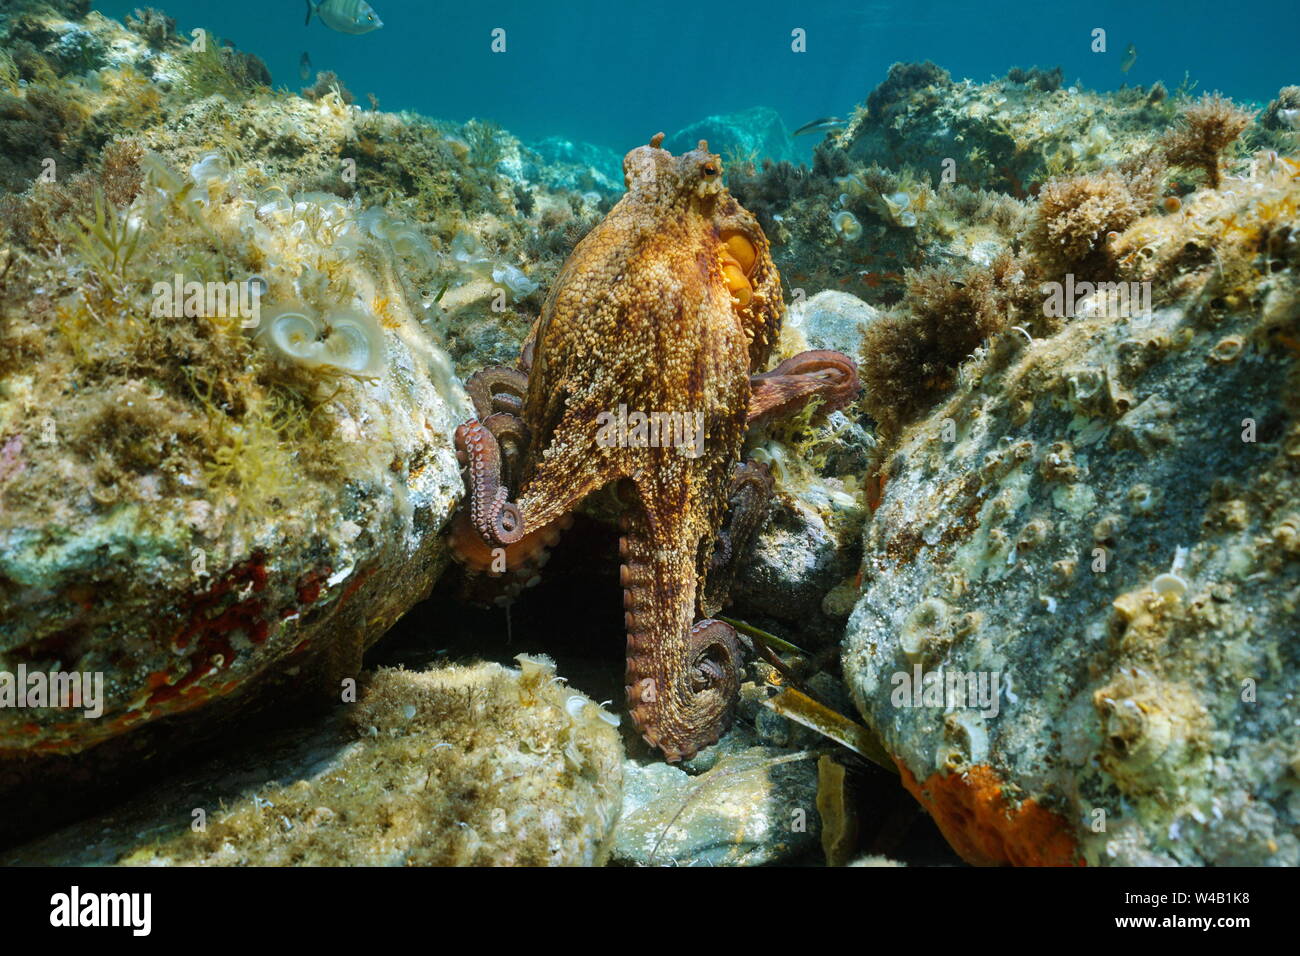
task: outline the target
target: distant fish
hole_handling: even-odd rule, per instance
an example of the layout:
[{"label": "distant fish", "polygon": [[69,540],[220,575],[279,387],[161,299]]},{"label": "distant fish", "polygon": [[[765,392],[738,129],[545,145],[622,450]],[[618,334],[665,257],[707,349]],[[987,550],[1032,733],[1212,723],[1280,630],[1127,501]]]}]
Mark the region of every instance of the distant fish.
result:
[{"label": "distant fish", "polygon": [[301,80],[306,81],[310,79],[312,74],[312,63],[308,52],[304,51],[301,56],[299,63],[299,72]]},{"label": "distant fish", "polygon": [[364,0],[307,0],[307,13],[305,25],[309,25],[313,14],[317,15],[326,26],[339,32],[356,35],[364,34],[383,27],[382,22],[372,7]]},{"label": "distant fish", "polygon": [[1130,43],[1126,48],[1124,58],[1120,66],[1122,72],[1127,73],[1135,63],[1137,58],[1137,49],[1134,43]]},{"label": "distant fish", "polygon": [[793,136],[808,134],[819,132],[826,132],[835,129],[847,127],[847,121],[833,117],[826,117],[808,123],[794,131]]}]

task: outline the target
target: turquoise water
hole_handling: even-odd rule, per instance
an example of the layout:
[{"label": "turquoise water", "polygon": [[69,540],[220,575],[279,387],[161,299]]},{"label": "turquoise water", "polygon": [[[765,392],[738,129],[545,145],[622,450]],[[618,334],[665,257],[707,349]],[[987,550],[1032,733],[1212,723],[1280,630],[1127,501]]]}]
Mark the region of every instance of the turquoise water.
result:
[{"label": "turquoise water", "polygon": [[[1014,66],[1064,67],[1066,81],[1102,90],[1161,80],[1172,90],[1189,74],[1199,90],[1218,90],[1236,99],[1266,102],[1295,77],[1300,5],[1293,1],[1249,6],[1202,2],[1139,4],[1131,2],[986,3],[820,0],[797,3],[706,4],[676,0],[657,2],[494,0],[493,4],[373,0],[385,28],[362,37],[336,33],[315,20],[304,28],[305,6],[293,0],[168,0],[159,4],[185,33],[201,25],[266,60],[277,85],[300,88],[299,59],[306,50],[316,70],[333,69],[360,100],[374,92],[385,110],[412,109],[433,117],[462,121],[474,117],[494,121],[525,139],[557,135],[604,144],[621,152],[660,128],[670,132],[704,116],[760,105],[777,108],[791,130],[818,117],[847,114],[878,84],[894,61],[931,59],[957,77],[985,80]],[[94,7],[119,19],[140,3],[115,0]],[[1107,53],[1091,52],[1093,28],[1107,30]],[[506,53],[491,53],[491,30],[506,30]],[[805,30],[807,52],[791,52],[791,31]],[[1139,53],[1127,75],[1120,67],[1130,42]]]}]

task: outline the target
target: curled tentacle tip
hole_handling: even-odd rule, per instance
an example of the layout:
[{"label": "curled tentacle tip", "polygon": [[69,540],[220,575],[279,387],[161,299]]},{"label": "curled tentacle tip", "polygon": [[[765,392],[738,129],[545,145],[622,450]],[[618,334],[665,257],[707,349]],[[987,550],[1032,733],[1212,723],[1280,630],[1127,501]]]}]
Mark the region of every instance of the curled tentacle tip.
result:
[{"label": "curled tentacle tip", "polygon": [[503,500],[492,527],[493,536],[499,544],[512,544],[517,542],[523,537],[525,532],[523,518],[516,504]]},{"label": "curled tentacle tip", "polygon": [[[738,635],[728,623],[714,619],[705,619],[693,625],[687,633],[680,671],[674,670],[662,687],[655,677],[646,676],[634,680],[626,687],[631,718],[647,743],[661,751],[668,763],[690,759],[701,749],[715,743],[731,726],[732,712],[739,690],[742,660]],[[670,695],[677,703],[671,708],[666,708],[660,695]],[[680,699],[676,693],[680,688],[688,692]],[[633,669],[634,673],[646,664],[640,662]]]}]

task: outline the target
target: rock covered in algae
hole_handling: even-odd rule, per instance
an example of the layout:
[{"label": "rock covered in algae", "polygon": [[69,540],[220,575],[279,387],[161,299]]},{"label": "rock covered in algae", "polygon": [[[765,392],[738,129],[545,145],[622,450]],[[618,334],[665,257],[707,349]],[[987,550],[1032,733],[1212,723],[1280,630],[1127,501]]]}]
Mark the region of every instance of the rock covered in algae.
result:
[{"label": "rock covered in algae", "polygon": [[802,485],[780,485],[783,492],[773,504],[770,515],[736,581],[732,594],[736,614],[758,621],[774,621],[778,630],[791,641],[815,644],[836,642],[849,608],[826,603],[826,596],[857,571],[857,540],[865,510],[855,499],[836,489],[827,488],[828,494],[817,494],[826,512],[799,498],[821,482],[799,472],[793,480],[808,482]]},{"label": "rock covered in algae", "polygon": [[11,270],[0,301],[7,346],[0,360],[0,671],[102,673],[102,715],[34,707],[0,709],[0,757],[64,754],[244,690],[265,677],[302,683],[304,673],[319,669],[332,679],[356,672],[361,651],[427,592],[445,560],[439,532],[462,491],[450,433],[465,416],[466,401],[447,360],[420,324],[422,309],[406,278],[413,257],[356,204],[326,193],[289,195],[250,186],[250,173],[213,152],[181,171],[137,150],[121,163],[134,167],[135,195],[119,208],[98,192],[92,216],[57,222],[60,250],[22,252],[25,268]]},{"label": "rock covered in algae", "polygon": [[[986,266],[1004,252],[1016,251],[1033,200],[1053,177],[1096,175],[1104,178],[1120,165],[1156,170],[1195,107],[1184,90],[1130,88],[1104,93],[1062,84],[1059,70],[1016,70],[985,83],[954,79],[934,64],[899,64],[855,111],[847,127],[816,144],[812,163],[803,168],[788,162],[728,166],[728,185],[735,197],[758,217],[773,247],[773,257],[789,289],[842,289],[879,306],[893,306],[904,291],[907,272],[921,266]],[[1252,151],[1293,151],[1295,142],[1284,129],[1260,123],[1246,131],[1223,159],[1235,166]],[[1195,124],[1191,143],[1215,141],[1215,124]],[[1218,99],[1203,100],[1201,114],[1219,113]],[[1181,177],[1185,185],[1197,181],[1194,174]],[[1284,89],[1277,102],[1291,102]]]},{"label": "rock covered in algae", "polygon": [[1113,240],[1116,279],[1153,284],[1154,311],[1128,310],[1104,293],[1080,297],[1078,312],[1046,339],[1007,329],[964,372],[951,396],[903,434],[884,462],[884,495],[865,532],[862,596],[847,628],[843,665],[857,705],[898,760],[904,779],[965,858],[980,863],[1296,865],[1300,860],[1297,624],[1300,620],[1300,374],[1300,249],[1296,240],[1300,163],[1264,155],[1247,175],[1188,197],[1179,216],[1145,216]]},{"label": "rock covered in algae", "polygon": [[1135,147],[1153,144],[1159,126],[1176,116],[1175,100],[1160,86],[1105,93],[1064,85],[1060,70],[1011,70],[1007,76],[984,83],[954,79],[933,64],[904,63],[896,64],[837,138],[857,158],[889,167],[901,166],[919,156],[932,157],[936,166],[944,158],[954,160],[960,181],[979,188],[999,188],[1023,195],[1032,184],[1061,173],[1099,169],[1121,160]]},{"label": "rock covered in algae", "polygon": [[[380,238],[411,251],[420,262],[409,277],[425,308],[422,319],[440,334],[464,373],[494,363],[513,362],[558,267],[621,191],[621,157],[588,145],[544,143],[535,151],[490,122],[472,120],[462,124],[359,107],[340,91],[318,89],[303,97],[272,89],[260,60],[233,49],[209,30],[202,50],[195,48],[193,32],[207,27],[202,21],[177,24],[155,10],[136,11],[125,26],[77,4],[23,0],[0,24],[0,184],[13,194],[0,196],[0,240],[7,234],[20,246],[53,249],[60,240],[51,220],[89,214],[88,175],[109,165],[110,152],[123,142],[146,148],[180,171],[216,151],[241,170],[249,189],[287,195],[326,192],[386,210],[399,227]],[[107,181],[108,196],[121,207],[124,201]]]},{"label": "rock covered in algae", "polygon": [[608,856],[622,791],[622,747],[613,715],[557,679],[549,660],[519,656],[519,670],[489,663],[446,667],[420,672],[384,668],[368,676],[358,703],[339,707],[323,725],[260,742],[256,749],[227,755],[151,790],[108,815],[81,823],[14,851],[6,862],[23,864],[238,865],[600,865]]}]

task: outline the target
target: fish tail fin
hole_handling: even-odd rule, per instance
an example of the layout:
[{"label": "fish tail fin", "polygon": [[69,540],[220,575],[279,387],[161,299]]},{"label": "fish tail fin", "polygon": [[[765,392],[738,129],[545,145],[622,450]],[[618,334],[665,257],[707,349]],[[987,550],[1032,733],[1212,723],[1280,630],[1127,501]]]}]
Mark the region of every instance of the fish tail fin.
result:
[{"label": "fish tail fin", "polygon": [[304,22],[304,26],[309,26],[312,16],[315,11],[315,8],[311,0],[306,0],[306,17]]}]

